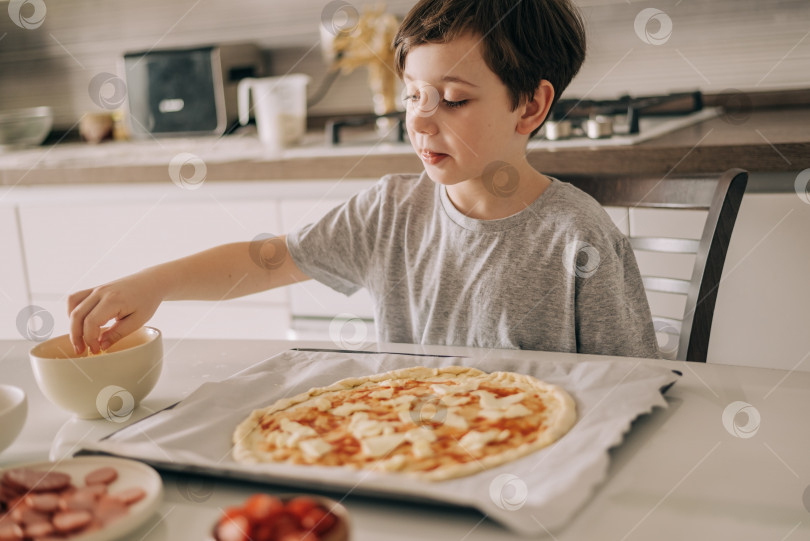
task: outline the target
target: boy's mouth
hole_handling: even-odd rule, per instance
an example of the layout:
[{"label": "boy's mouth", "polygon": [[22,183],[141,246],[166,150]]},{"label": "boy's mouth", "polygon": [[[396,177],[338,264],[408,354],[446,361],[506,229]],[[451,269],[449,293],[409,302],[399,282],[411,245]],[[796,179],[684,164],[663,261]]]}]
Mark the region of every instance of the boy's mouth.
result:
[{"label": "boy's mouth", "polygon": [[435,152],[428,150],[422,150],[420,154],[421,158],[424,163],[434,165],[438,163],[448,156],[447,154]]}]

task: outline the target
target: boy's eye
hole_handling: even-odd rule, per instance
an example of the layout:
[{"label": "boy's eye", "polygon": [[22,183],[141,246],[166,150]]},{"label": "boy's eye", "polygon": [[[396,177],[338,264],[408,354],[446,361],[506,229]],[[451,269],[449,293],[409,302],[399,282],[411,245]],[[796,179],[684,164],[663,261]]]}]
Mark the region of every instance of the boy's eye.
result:
[{"label": "boy's eye", "polygon": [[[458,108],[464,106],[469,100],[462,100],[454,101],[443,99],[443,103],[449,108]],[[403,100],[406,104],[411,103],[419,103],[421,98],[418,93],[413,93],[415,94],[408,95],[403,98]]]},{"label": "boy's eye", "polygon": [[467,100],[451,101],[444,99],[446,100],[443,100],[446,106],[450,108],[458,108],[464,106],[467,102]]}]

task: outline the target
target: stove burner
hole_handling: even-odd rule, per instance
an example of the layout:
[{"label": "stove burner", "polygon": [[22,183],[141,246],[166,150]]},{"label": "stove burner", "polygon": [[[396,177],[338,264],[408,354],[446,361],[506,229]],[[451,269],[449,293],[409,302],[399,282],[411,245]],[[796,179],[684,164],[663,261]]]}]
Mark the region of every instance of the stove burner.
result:
[{"label": "stove burner", "polygon": [[405,112],[396,111],[391,113],[380,115],[370,114],[345,117],[329,120],[326,124],[326,134],[327,144],[338,145],[341,141],[340,133],[343,127],[353,127],[376,126],[378,119],[388,118],[392,118],[396,120],[396,140],[399,142],[405,142],[405,135],[406,131],[405,124]]},{"label": "stove burner", "polygon": [[[617,99],[601,100],[560,99],[545,124],[543,132],[545,138],[552,141],[584,136],[593,139],[609,138],[615,135],[639,135],[639,117],[644,116],[683,116],[703,110],[703,97],[700,91],[655,96],[633,97],[625,95]],[[369,114],[337,118],[326,122],[326,144],[338,145],[341,141],[341,129],[349,127],[355,128],[369,126],[374,127],[379,119],[392,118],[396,120],[396,141],[406,143],[405,112],[398,111],[384,115]]]},{"label": "stove burner", "polygon": [[700,91],[657,96],[633,97],[626,95],[614,100],[594,100],[562,99],[558,101],[549,119],[545,125],[545,137],[550,140],[562,139],[576,135],[577,130],[573,128],[574,124],[581,125],[583,134],[592,139],[608,137],[614,134],[615,117],[625,117],[626,131],[622,134],[633,135],[639,133],[639,116],[669,116],[684,115],[703,110],[703,97]]}]

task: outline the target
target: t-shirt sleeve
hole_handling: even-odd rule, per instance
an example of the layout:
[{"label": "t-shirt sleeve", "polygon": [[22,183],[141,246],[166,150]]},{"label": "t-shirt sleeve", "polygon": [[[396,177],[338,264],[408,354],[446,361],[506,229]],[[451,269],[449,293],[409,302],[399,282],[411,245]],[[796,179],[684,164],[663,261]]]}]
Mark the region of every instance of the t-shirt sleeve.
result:
[{"label": "t-shirt sleeve", "polygon": [[611,247],[605,247],[598,251],[598,263],[589,262],[594,268],[585,268],[577,275],[576,302],[576,324],[577,352],[582,353],[636,357],[659,358],[659,351],[648,302],[633,251],[626,238],[622,237]]},{"label": "t-shirt sleeve", "polygon": [[294,261],[301,271],[312,278],[346,295],[350,295],[366,285],[373,251],[385,183],[385,177],[373,186],[357,194],[344,203],[332,209],[320,220],[289,232],[286,237],[288,249]]}]

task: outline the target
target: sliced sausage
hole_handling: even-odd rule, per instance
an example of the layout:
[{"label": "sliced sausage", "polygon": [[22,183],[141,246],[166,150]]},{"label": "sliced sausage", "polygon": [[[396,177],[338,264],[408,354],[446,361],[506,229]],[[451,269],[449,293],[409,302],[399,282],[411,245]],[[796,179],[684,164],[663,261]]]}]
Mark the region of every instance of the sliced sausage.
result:
[{"label": "sliced sausage", "polygon": [[5,485],[0,485],[0,502],[7,503],[14,502],[25,494],[25,491],[16,489],[12,487]]},{"label": "sliced sausage", "polygon": [[107,485],[115,481],[118,477],[118,473],[115,468],[107,466],[108,467],[102,467],[90,472],[86,475],[84,480],[86,485],[99,485],[97,484]]},{"label": "sliced sausage", "polygon": [[84,493],[92,495],[96,500],[107,494],[108,490],[107,485],[103,484],[96,484],[94,485],[89,485],[81,488],[76,491],[79,492]]},{"label": "sliced sausage", "polygon": [[127,505],[131,505],[141,500],[146,496],[146,492],[142,487],[134,486],[110,495],[110,497],[118,500]]},{"label": "sliced sausage", "polygon": [[70,484],[71,479],[69,475],[59,472],[46,472],[25,468],[18,468],[6,471],[3,476],[3,483],[13,487],[28,492],[57,492],[67,488]]},{"label": "sliced sausage", "polygon": [[84,489],[80,489],[73,493],[60,498],[59,507],[62,510],[67,511],[86,510],[90,511],[95,507],[96,501],[96,497],[91,493],[81,491]]},{"label": "sliced sausage", "polygon": [[22,529],[19,525],[12,523],[4,523],[0,525],[0,541],[23,541],[24,537],[24,533]]},{"label": "sliced sausage", "polygon": [[24,526],[24,537],[35,539],[39,539],[47,536],[51,536],[55,532],[54,527],[50,522],[42,522]]},{"label": "sliced sausage", "polygon": [[23,502],[22,502],[11,511],[10,515],[13,521],[22,526],[44,522],[49,522],[49,514],[40,512],[35,510]]},{"label": "sliced sausage", "polygon": [[128,510],[127,505],[117,499],[107,496],[103,496],[99,501],[94,511],[95,517],[101,524],[106,524],[113,521],[122,516],[127,514]]},{"label": "sliced sausage", "polygon": [[143,499],[147,494],[144,488],[134,486],[109,495],[107,487],[118,479],[117,469],[110,467],[102,467],[85,474],[85,486],[77,487],[71,483],[70,475],[59,472],[50,472],[24,468],[8,470],[0,474],[0,541],[14,541],[60,539],[102,528],[107,524],[127,514],[129,506]]},{"label": "sliced sausage", "polygon": [[91,523],[93,516],[89,511],[83,510],[78,510],[76,511],[62,511],[55,514],[52,521],[55,529],[59,532],[64,533],[73,532],[87,526]]},{"label": "sliced sausage", "polygon": [[16,492],[23,492],[26,490],[15,482],[15,478],[18,476],[12,474],[13,470],[6,470],[0,478],[0,485],[4,490],[8,490]]},{"label": "sliced sausage", "polygon": [[24,502],[33,509],[42,513],[52,513],[58,510],[60,501],[60,497],[55,493],[31,493],[26,496]]}]

